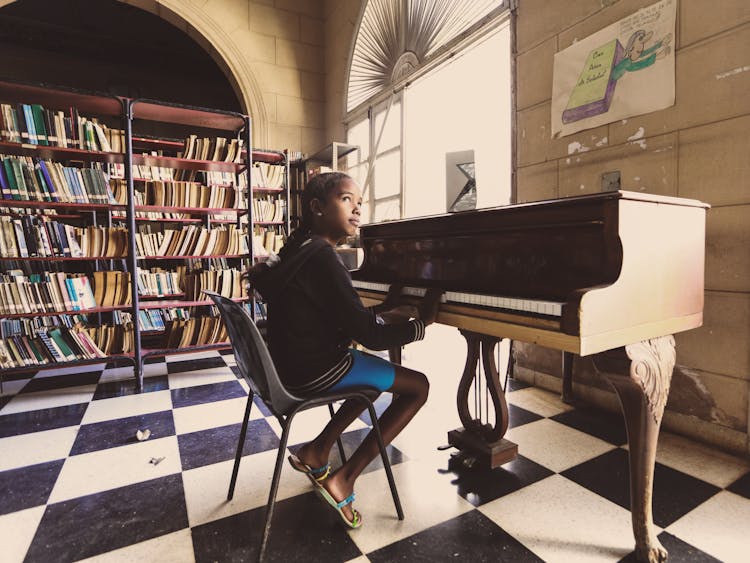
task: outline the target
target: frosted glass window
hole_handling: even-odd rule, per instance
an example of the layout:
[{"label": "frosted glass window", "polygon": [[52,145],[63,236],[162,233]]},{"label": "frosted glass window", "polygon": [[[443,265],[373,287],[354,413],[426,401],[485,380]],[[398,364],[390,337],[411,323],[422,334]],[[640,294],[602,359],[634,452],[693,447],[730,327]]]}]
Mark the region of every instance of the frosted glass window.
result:
[{"label": "frosted glass window", "polygon": [[347,131],[347,144],[356,145],[360,147],[360,151],[354,151],[347,156],[347,166],[350,167],[355,165],[362,161],[366,161],[370,153],[370,125],[369,120],[366,116],[355,123],[350,125]]},{"label": "frosted glass window", "polygon": [[378,157],[374,173],[375,179],[375,187],[373,195],[377,199],[399,195],[401,192],[401,152],[397,150]]},{"label": "frosted glass window", "polygon": [[381,201],[376,201],[374,211],[373,222],[380,222],[399,219],[401,216],[400,203],[400,199],[389,199]]},{"label": "frosted glass window", "polygon": [[387,103],[380,106],[375,113],[374,143],[377,143],[379,134],[380,135],[387,112],[388,116],[377,149],[378,154],[395,147],[401,145],[401,100],[393,102],[389,112],[387,110]]}]

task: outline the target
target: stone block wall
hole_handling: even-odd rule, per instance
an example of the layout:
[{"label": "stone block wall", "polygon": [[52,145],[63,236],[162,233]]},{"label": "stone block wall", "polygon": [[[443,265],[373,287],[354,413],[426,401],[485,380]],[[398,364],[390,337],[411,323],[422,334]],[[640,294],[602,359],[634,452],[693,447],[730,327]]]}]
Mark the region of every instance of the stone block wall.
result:
[{"label": "stone block wall", "polygon": [[[698,199],[711,204],[707,220],[704,326],[677,336],[677,361],[664,425],[736,452],[749,453],[750,353],[750,143],[747,132],[750,125],[750,5],[746,0],[723,0],[720,5],[700,0],[679,0],[676,27],[676,104],[672,107],[551,140],[550,130],[553,54],[645,6],[655,3],[651,0],[582,0],[550,3],[544,0],[520,0],[517,17],[517,201],[525,202],[601,191],[601,174],[614,170],[620,170],[622,189]],[[560,389],[560,355],[525,344],[517,347],[518,376],[549,388]],[[576,361],[575,378],[578,393],[602,405],[616,407],[616,399],[595,375],[591,362],[583,358]]]}]

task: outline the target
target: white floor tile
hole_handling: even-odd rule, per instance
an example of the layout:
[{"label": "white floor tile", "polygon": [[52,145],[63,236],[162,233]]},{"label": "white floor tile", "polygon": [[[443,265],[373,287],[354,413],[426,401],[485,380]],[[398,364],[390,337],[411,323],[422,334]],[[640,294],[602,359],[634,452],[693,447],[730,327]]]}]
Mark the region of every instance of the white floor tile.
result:
[{"label": "white floor tile", "polygon": [[90,563],[125,563],[157,561],[161,563],[193,563],[195,560],[191,533],[189,529],[185,529],[165,535],[86,559],[80,561]]},{"label": "white floor tile", "polygon": [[227,367],[212,368],[185,372],[172,373],[168,375],[169,385],[170,389],[182,388],[199,385],[203,385],[225,381],[236,380],[235,374]]},{"label": "white floor tile", "polygon": [[93,397],[96,388],[95,384],[82,386],[47,390],[28,393],[22,393],[15,396],[2,410],[2,415],[64,406],[89,402]]},{"label": "white floor tile", "polygon": [[573,407],[562,402],[557,394],[538,388],[530,387],[509,393],[508,398],[510,403],[545,417],[553,416],[568,411],[573,410]]},{"label": "white floor tile", "polygon": [[750,469],[750,460],[742,459],[676,435],[662,431],[659,437],[656,462],[658,462],[715,485],[722,488],[726,487],[743,475]]},{"label": "white floor tile", "polygon": [[750,524],[750,500],[727,491],[722,491],[668,527],[667,531],[677,536],[688,543],[726,563],[744,563],[748,561]]},{"label": "white floor tile", "polygon": [[613,445],[600,439],[549,419],[541,419],[534,422],[510,429],[505,437],[518,444],[520,454],[556,472],[560,472],[614,449]]},{"label": "white floor tile", "polygon": [[45,511],[45,505],[35,507],[0,516],[0,544],[2,551],[2,560],[10,563],[23,561],[35,534],[37,528]]},{"label": "white floor tile", "polygon": [[89,405],[81,423],[86,424],[156,412],[172,409],[171,395],[169,390],[158,391],[121,397],[117,397],[92,401]]},{"label": "white floor tile", "polygon": [[[190,526],[195,526],[265,505],[267,502],[277,453],[275,449],[244,457],[241,460],[237,483],[232,501],[227,501],[227,495],[234,459],[182,472]],[[276,501],[311,491],[311,484],[305,476],[293,470],[285,458]]]},{"label": "white floor tile", "polygon": [[[246,396],[233,399],[174,409],[173,415],[176,433],[179,435],[211,428],[242,423],[247,401]],[[252,406],[250,420],[264,418],[257,406]]]},{"label": "white floor tile", "polygon": [[609,562],[618,561],[634,549],[630,512],[615,504],[559,475],[553,475],[545,479],[479,507],[480,511],[545,561],[578,563],[589,562]]},{"label": "white floor tile", "polygon": [[0,439],[0,471],[18,468],[64,458],[68,456],[76,437],[79,426],[61,428],[19,435]]},{"label": "white floor tile", "polygon": [[354,505],[361,513],[365,524],[360,529],[350,532],[350,537],[363,553],[368,553],[419,532],[471,510],[473,506],[458,495],[448,490],[444,477],[437,474],[431,464],[424,464],[419,461],[409,461],[392,467],[405,516],[403,521],[398,520],[384,471],[383,469],[364,474],[357,480],[356,487],[357,496]]},{"label": "white floor tile", "polygon": [[[330,414],[326,406],[322,406],[299,413],[292,421],[289,440],[289,445],[309,442],[319,434],[330,421]],[[350,431],[369,427],[359,419],[355,419],[346,431]],[[280,427],[277,423],[273,428],[280,433]],[[268,422],[276,422],[275,417],[269,417]]]},{"label": "white floor tile", "polygon": [[[121,366],[104,370],[99,381],[101,383],[134,379],[134,370],[133,366]],[[167,374],[167,364],[163,362],[144,364],[143,369],[143,374],[144,378],[158,376]]]},{"label": "white floor tile", "polygon": [[[50,496],[49,504],[120,487],[180,472],[181,464],[176,435],[163,438],[69,457],[66,461]],[[149,462],[150,458],[165,458],[156,465]]]}]

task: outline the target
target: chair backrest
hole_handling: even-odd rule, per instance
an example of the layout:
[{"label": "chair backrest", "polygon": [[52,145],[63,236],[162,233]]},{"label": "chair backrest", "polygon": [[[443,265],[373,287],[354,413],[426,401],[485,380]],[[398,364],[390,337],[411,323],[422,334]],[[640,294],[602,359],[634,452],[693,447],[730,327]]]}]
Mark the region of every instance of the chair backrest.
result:
[{"label": "chair backrest", "polygon": [[217,306],[227,329],[237,365],[241,375],[245,378],[254,394],[258,395],[277,418],[284,415],[303,400],[288,392],[281,382],[265,342],[247,310],[237,303],[212,291],[203,290],[203,293],[209,296]]}]

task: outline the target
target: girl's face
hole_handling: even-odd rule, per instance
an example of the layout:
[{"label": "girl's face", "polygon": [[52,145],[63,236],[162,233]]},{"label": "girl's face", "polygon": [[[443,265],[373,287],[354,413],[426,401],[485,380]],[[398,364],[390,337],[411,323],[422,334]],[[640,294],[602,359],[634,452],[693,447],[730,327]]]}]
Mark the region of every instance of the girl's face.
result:
[{"label": "girl's face", "polygon": [[357,184],[351,180],[345,180],[330,192],[324,204],[317,200],[311,202],[313,209],[315,224],[313,231],[318,235],[326,239],[333,245],[345,238],[354,235],[359,225],[362,201],[361,192]]}]

